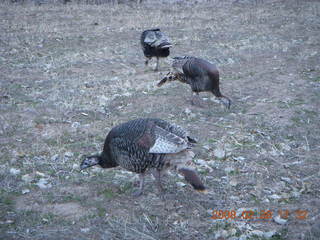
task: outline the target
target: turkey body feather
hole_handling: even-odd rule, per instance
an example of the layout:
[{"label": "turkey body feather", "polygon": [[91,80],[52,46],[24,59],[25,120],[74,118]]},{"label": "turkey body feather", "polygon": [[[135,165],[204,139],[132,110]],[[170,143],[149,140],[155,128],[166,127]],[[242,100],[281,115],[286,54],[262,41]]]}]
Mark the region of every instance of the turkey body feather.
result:
[{"label": "turkey body feather", "polygon": [[[107,136],[104,145],[103,152],[99,155],[90,156],[85,158],[80,167],[83,169],[97,164],[104,168],[108,168],[118,166],[122,167],[129,171],[135,172],[143,176],[149,170],[159,171],[159,175],[169,169],[181,169],[186,168],[187,162],[192,160],[193,154],[190,149],[196,141],[188,135],[184,129],[176,125],[160,119],[143,118],[129,121],[113,128]],[[202,183],[195,186],[196,190],[205,190]],[[191,171],[199,183],[200,181],[193,169]],[[142,193],[143,187],[143,183],[140,187],[139,195]]]}]

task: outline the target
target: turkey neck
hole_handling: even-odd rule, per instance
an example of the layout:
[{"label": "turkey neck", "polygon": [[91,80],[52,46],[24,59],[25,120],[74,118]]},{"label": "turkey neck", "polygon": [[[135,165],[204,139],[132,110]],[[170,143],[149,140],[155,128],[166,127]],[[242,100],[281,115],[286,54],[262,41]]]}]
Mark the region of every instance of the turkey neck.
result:
[{"label": "turkey neck", "polygon": [[116,167],[119,165],[112,159],[111,155],[104,151],[103,151],[99,157],[99,165],[103,168],[111,168]]}]

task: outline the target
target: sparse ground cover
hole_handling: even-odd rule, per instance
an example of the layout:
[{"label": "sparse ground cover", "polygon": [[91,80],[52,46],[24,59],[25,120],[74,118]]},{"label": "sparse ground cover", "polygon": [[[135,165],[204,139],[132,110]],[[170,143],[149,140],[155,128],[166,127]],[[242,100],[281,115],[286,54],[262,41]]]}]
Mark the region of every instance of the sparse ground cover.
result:
[{"label": "sparse ground cover", "polygon": [[[256,4],[241,1],[237,4],[215,0],[196,4],[153,4],[147,2],[140,5],[47,5],[35,6],[30,4],[18,5],[1,4],[0,11],[0,187],[0,239],[219,239],[320,239],[319,227],[320,187],[319,175],[320,37],[320,1],[266,1]],[[194,162],[210,193],[203,195],[195,192],[174,173],[166,179],[166,198],[163,202],[158,196],[151,177],[147,179],[145,194],[139,198],[131,198],[135,175],[119,169],[103,170],[95,168],[79,173],[79,163],[81,155],[100,151],[107,132],[115,125],[133,118],[150,116],[162,118],[181,125],[190,131],[199,141]],[[233,99],[232,110],[226,111],[207,94],[201,94],[207,106],[201,109],[190,104],[191,91],[188,86],[173,82],[157,89],[156,84],[169,69],[168,61],[161,61],[161,70],[158,74],[145,67],[139,39],[142,29],[159,26],[173,41],[172,55],[195,55],[216,63],[221,71],[222,92]],[[253,211],[256,217],[268,209],[273,212],[271,221],[211,219],[213,210]],[[278,210],[289,213],[288,219],[277,219]],[[306,210],[308,214],[305,219],[298,219],[303,213],[295,210]]]}]

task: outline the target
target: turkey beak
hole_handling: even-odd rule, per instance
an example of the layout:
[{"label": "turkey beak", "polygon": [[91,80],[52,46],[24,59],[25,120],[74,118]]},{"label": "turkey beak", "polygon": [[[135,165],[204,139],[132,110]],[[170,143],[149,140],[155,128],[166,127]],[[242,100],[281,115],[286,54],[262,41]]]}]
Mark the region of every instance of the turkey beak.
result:
[{"label": "turkey beak", "polygon": [[81,171],[91,166],[84,160],[80,165],[80,171]]},{"label": "turkey beak", "polygon": [[162,46],[160,47],[162,48],[168,48],[172,47],[172,44],[166,44]]},{"label": "turkey beak", "polygon": [[89,167],[85,164],[81,164],[80,167],[80,171],[84,170],[85,169]]}]

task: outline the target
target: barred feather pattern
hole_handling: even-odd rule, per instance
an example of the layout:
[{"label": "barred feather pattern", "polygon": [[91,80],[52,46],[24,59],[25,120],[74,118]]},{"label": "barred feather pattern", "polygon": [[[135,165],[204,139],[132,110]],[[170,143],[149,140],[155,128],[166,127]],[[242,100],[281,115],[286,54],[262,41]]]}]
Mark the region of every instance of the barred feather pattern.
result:
[{"label": "barred feather pattern", "polygon": [[166,162],[164,157],[168,154],[175,154],[190,148],[192,145],[190,138],[185,130],[179,126],[172,124],[160,119],[144,118],[146,119],[136,119],[120,125],[112,129],[109,133],[105,142],[104,151],[109,151],[109,159],[106,160],[115,162],[127,170],[138,173],[142,173],[151,168],[155,168],[161,170]]},{"label": "barred feather pattern", "polygon": [[190,84],[192,91],[197,93],[202,92],[212,92],[216,97],[220,98],[224,98],[228,101],[227,105],[230,104],[230,100],[225,96],[221,94],[219,84],[219,72],[216,66],[205,60],[191,56],[184,56],[180,57],[174,57],[173,60],[172,67],[173,71],[169,72],[158,84],[159,87],[163,85],[164,83],[177,80],[183,83]]}]

